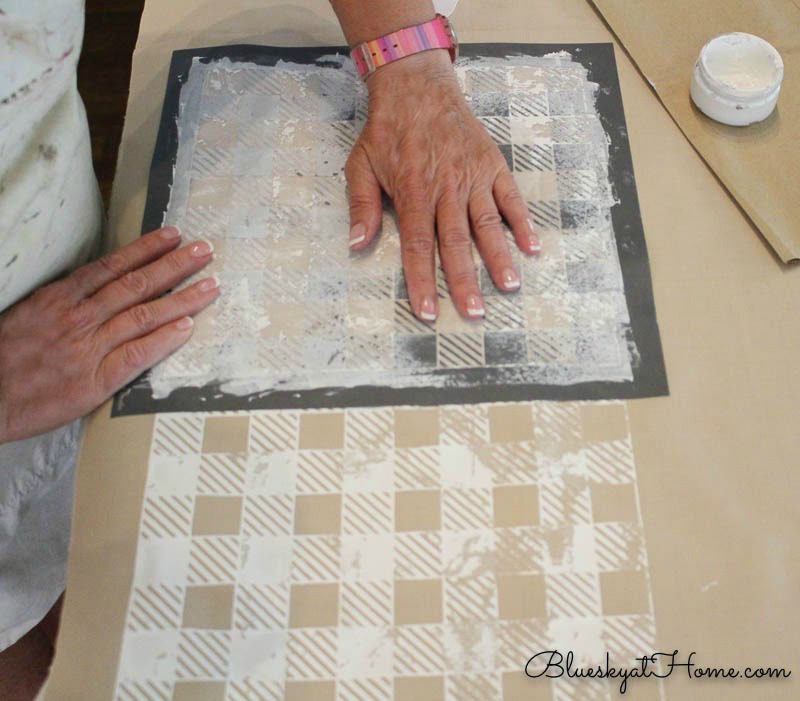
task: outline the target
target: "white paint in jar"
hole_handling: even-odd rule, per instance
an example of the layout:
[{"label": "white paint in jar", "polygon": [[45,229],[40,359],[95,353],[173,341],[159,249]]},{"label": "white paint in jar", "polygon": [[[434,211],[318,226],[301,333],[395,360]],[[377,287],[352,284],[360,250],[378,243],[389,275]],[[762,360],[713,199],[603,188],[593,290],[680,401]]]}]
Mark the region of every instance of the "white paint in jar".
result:
[{"label": "white paint in jar", "polygon": [[697,107],[706,115],[719,122],[734,126],[744,126],[765,120],[772,112],[777,102],[783,77],[783,62],[777,50],[765,40],[751,34],[737,32],[718,36],[707,43],[702,49],[695,65],[691,86],[691,97]]}]

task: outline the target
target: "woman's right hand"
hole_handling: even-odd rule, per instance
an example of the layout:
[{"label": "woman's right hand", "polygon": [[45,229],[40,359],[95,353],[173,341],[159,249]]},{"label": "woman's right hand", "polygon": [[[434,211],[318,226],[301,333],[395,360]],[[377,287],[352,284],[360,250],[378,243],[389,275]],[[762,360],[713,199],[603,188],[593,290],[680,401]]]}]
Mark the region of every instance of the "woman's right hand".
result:
[{"label": "woman's right hand", "polygon": [[94,410],[126,384],[182,346],[191,336],[194,316],[219,296],[219,284],[215,277],[206,278],[185,289],[164,297],[160,296],[203,268],[213,259],[213,249],[207,242],[199,242],[180,248],[180,233],[171,226],[142,236],[137,241],[79,269],[67,277],[42,288],[0,314],[0,443],[31,437],[59,427]]}]

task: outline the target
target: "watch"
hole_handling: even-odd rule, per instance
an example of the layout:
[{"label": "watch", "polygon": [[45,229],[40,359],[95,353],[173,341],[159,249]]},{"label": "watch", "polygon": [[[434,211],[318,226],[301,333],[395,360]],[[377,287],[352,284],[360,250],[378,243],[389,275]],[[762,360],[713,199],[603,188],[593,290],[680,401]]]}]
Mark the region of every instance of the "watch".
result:
[{"label": "watch", "polygon": [[452,23],[443,15],[437,14],[435,18],[427,22],[410,27],[404,28],[373,40],[359,44],[351,50],[351,55],[359,75],[365,79],[381,66],[414,54],[433,49],[448,49],[453,63],[458,58],[458,40]]}]

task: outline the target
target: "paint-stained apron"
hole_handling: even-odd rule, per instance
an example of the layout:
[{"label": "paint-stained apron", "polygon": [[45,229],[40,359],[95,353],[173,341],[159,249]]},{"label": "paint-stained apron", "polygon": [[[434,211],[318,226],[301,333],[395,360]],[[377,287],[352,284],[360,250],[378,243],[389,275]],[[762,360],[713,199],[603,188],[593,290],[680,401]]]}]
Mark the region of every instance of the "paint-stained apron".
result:
[{"label": "paint-stained apron", "polygon": [[[86,261],[97,244],[102,225],[102,204],[92,166],[90,143],[85,111],[76,87],[76,70],[83,32],[83,0],[0,0],[0,313],[38,288]],[[81,426],[77,423],[30,440],[0,445],[0,650],[7,648],[38,623],[63,591],[69,537],[73,470]]]}]

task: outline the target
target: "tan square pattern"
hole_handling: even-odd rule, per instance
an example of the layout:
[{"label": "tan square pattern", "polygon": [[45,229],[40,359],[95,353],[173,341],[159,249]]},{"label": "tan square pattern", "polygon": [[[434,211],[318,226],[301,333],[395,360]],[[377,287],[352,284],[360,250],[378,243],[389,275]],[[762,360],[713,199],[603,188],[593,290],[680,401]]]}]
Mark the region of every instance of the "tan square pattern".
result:
[{"label": "tan square pattern", "polygon": [[293,628],[298,627],[318,627],[335,626],[337,622],[339,587],[338,583],[322,583],[318,584],[292,585],[291,590],[289,626]]},{"label": "tan square pattern", "polygon": [[514,405],[498,405],[489,407],[489,417],[490,437],[492,443],[506,443],[532,440],[534,436],[532,414],[529,404],[516,404]]},{"label": "tan square pattern", "polygon": [[175,684],[172,696],[172,701],[225,701],[225,683],[216,681],[180,681]]},{"label": "tan square pattern", "polygon": [[203,441],[203,453],[239,453],[247,451],[248,443],[248,430],[249,422],[246,416],[227,416],[223,417],[206,417]]},{"label": "tan square pattern", "polygon": [[543,575],[522,575],[514,575],[498,576],[497,581],[499,613],[501,619],[515,619],[544,618],[546,614],[545,603],[545,584]]},{"label": "tan square pattern", "polygon": [[238,534],[240,529],[242,505],[242,497],[197,496],[195,500],[194,516],[192,531],[193,535],[223,535]]},{"label": "tan square pattern", "polygon": [[441,677],[396,677],[394,681],[394,701],[444,701],[445,697],[444,692],[444,679]]},{"label": "tan square pattern", "polygon": [[538,488],[532,484],[524,486],[508,486],[494,488],[493,496],[494,523],[496,527],[530,526],[538,524],[539,518]]},{"label": "tan square pattern", "polygon": [[312,449],[323,450],[343,448],[344,442],[344,414],[340,412],[326,412],[322,413],[308,413],[300,416],[300,436],[299,445],[301,450]]},{"label": "tan square pattern", "polygon": [[534,679],[525,675],[523,670],[504,673],[502,679],[502,694],[503,701],[554,701],[551,689],[551,681],[544,678]]},{"label": "tan square pattern", "polygon": [[439,440],[439,421],[438,410],[434,409],[403,409],[395,411],[395,439],[397,448],[410,448],[437,445]]},{"label": "tan square pattern", "polygon": [[295,501],[294,530],[295,534],[334,534],[339,533],[341,525],[341,495],[335,494],[328,494],[324,495],[298,495]]},{"label": "tan square pattern", "polygon": [[412,491],[397,492],[395,500],[395,526],[397,531],[418,531],[439,530],[441,522],[441,493],[437,490],[420,490]]},{"label": "tan square pattern", "polygon": [[395,582],[395,621],[396,625],[431,623],[437,623],[442,621],[442,580],[432,580],[404,580]]},{"label": "tan square pattern", "polygon": [[284,701],[335,701],[335,683],[332,681],[306,681],[302,682],[296,681],[290,681],[286,683]]},{"label": "tan square pattern", "polygon": [[229,585],[219,586],[191,586],[187,588],[184,603],[182,623],[184,628],[212,629],[231,629],[234,592],[234,587]]}]

